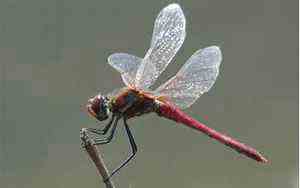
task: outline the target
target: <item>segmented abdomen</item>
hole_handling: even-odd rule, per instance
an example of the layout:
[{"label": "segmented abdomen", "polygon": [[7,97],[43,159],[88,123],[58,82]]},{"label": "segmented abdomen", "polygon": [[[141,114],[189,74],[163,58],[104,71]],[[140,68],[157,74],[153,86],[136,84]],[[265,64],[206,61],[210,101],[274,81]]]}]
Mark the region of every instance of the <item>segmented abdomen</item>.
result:
[{"label": "segmented abdomen", "polygon": [[260,153],[253,148],[242,143],[211,128],[210,128],[194,119],[189,116],[172,104],[168,102],[164,103],[161,103],[161,104],[157,113],[161,116],[175,121],[183,124],[187,126],[202,132],[210,137],[215,139],[216,140],[245,155],[248,157],[260,162],[267,162],[267,159],[263,157]]}]

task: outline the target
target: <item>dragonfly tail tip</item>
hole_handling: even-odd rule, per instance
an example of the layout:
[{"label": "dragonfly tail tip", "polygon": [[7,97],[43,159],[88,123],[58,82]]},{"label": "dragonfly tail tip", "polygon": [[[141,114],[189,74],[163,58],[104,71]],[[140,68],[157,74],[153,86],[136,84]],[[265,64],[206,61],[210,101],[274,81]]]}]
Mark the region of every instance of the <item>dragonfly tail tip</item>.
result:
[{"label": "dragonfly tail tip", "polygon": [[259,156],[258,161],[262,163],[269,163],[269,162],[264,156],[259,153],[258,156]]}]

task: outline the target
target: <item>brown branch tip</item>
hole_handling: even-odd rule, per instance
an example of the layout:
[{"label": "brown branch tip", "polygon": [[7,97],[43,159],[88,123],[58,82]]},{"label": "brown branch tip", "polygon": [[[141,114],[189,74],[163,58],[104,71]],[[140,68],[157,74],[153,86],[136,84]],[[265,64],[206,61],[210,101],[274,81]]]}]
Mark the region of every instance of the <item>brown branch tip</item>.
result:
[{"label": "brown branch tip", "polygon": [[80,131],[80,137],[82,142],[82,146],[88,154],[91,159],[94,163],[97,169],[98,173],[102,178],[102,181],[105,183],[106,187],[107,188],[115,188],[115,187],[111,179],[110,177],[109,179],[109,173],[105,164],[103,158],[99,149],[99,147],[97,148],[94,143],[93,139],[89,137],[88,132],[89,131],[85,128],[82,128]]}]

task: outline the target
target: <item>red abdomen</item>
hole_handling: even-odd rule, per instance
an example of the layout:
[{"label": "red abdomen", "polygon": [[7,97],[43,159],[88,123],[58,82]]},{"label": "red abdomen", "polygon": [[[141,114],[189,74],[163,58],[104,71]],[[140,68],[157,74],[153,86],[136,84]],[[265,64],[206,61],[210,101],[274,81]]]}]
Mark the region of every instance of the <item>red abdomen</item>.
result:
[{"label": "red abdomen", "polygon": [[242,143],[230,137],[218,132],[214,129],[210,128],[194,119],[189,116],[182,111],[171,103],[162,103],[160,106],[158,114],[164,117],[175,121],[183,124],[187,126],[202,132],[212,138],[213,138],[218,141],[247,156],[248,157],[260,162],[267,162],[267,159],[262,156],[258,151],[253,148]]}]

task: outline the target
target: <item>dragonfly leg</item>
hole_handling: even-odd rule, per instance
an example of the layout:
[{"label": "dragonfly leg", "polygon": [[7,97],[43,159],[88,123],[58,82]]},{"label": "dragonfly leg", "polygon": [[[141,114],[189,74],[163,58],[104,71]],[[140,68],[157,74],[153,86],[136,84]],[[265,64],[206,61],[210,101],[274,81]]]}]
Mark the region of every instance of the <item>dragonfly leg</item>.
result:
[{"label": "dragonfly leg", "polygon": [[135,142],[134,138],[126,121],[126,119],[124,119],[124,123],[126,131],[126,133],[127,133],[131,148],[132,151],[128,158],[124,161],[122,162],[120,166],[113,170],[110,176],[105,180],[104,181],[104,182],[108,180],[110,178],[129,162],[135,155],[137,151],[137,146]]},{"label": "dragonfly leg", "polygon": [[103,129],[99,128],[87,128],[88,131],[92,133],[94,133],[100,135],[105,135],[107,133],[111,126],[115,118],[115,117],[116,116],[112,115],[110,120],[107,125],[105,125]]},{"label": "dragonfly leg", "polygon": [[112,139],[115,133],[115,129],[116,130],[119,119],[118,117],[114,122],[114,123],[109,136],[105,138],[96,137],[94,140],[95,145],[101,145],[110,143],[110,142]]}]

